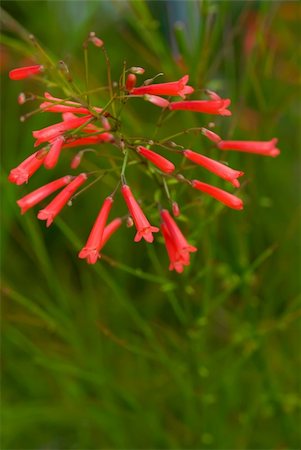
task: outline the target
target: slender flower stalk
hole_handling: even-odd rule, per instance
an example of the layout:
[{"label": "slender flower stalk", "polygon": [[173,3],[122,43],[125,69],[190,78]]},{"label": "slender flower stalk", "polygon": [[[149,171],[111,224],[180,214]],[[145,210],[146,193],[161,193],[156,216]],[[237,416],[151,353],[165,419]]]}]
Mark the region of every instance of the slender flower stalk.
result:
[{"label": "slender flower stalk", "polygon": [[149,221],[148,221],[138,203],[134,197],[129,186],[125,184],[122,187],[121,191],[130,213],[134,221],[137,232],[133,241],[137,242],[144,238],[148,242],[153,242],[153,237],[152,233],[159,231],[159,228],[150,225]]},{"label": "slender flower stalk", "polygon": [[99,252],[102,246],[103,235],[106,223],[112,206],[114,201],[112,196],[110,196],[105,199],[103,204],[100,210],[96,220],[90,233],[86,244],[79,253],[79,258],[86,259],[88,264],[95,264],[100,257],[100,253]]},{"label": "slender flower stalk", "polygon": [[167,159],[160,155],[142,146],[138,146],[136,150],[137,150],[137,152],[143,156],[151,162],[163,172],[168,173],[172,173],[175,169],[175,168],[174,164]]},{"label": "slender flower stalk", "polygon": [[239,210],[243,209],[243,203],[241,199],[232,194],[221,189],[199,181],[200,180],[192,180],[192,186],[196,189],[208,194],[227,206],[233,209],[235,209]]},{"label": "slender flower stalk", "polygon": [[23,215],[26,211],[42,201],[43,200],[57,190],[70,183],[72,177],[68,175],[53,181],[35,190],[18,200],[17,201],[18,206],[21,208],[21,214]]},{"label": "slender flower stalk", "polygon": [[[161,212],[161,216],[162,220],[165,225],[170,237],[168,251],[169,255],[173,252],[169,249],[174,248],[174,254],[172,257],[172,264],[175,265],[175,262],[179,263],[182,265],[189,265],[190,261],[190,253],[197,251],[197,248],[189,244],[178,226],[175,221],[171,216],[168,210],[164,209]],[[164,230],[163,235],[166,239],[166,233]],[[170,240],[172,242],[173,246],[170,244]],[[173,268],[178,271],[176,267]]]},{"label": "slender flower stalk", "polygon": [[42,65],[34,65],[32,66],[28,66],[14,69],[9,72],[9,78],[12,80],[19,80],[27,78],[38,74],[42,72],[43,72],[44,68]]},{"label": "slender flower stalk", "polygon": [[63,136],[58,136],[53,142],[48,153],[47,154],[44,160],[44,167],[47,169],[51,169],[55,167],[58,161],[65,139]]},{"label": "slender flower stalk", "polygon": [[278,140],[277,138],[274,138],[269,141],[239,141],[221,140],[217,145],[219,149],[224,150],[236,150],[236,151],[252,153],[268,156],[276,157],[280,154],[280,150],[276,147]]},{"label": "slender flower stalk", "polygon": [[170,110],[174,111],[175,110],[186,110],[190,111],[210,114],[214,114],[226,116],[230,116],[232,113],[226,108],[230,105],[231,101],[230,99],[221,99],[219,100],[193,100],[187,101],[171,102],[169,106]]},{"label": "slender flower stalk", "polygon": [[49,227],[53,222],[55,218],[60,212],[70,199],[79,187],[86,181],[87,177],[86,173],[82,173],[75,178],[43,209],[39,211],[38,215],[38,219],[42,220],[46,220],[46,226]]},{"label": "slender flower stalk", "polygon": [[230,182],[234,186],[239,188],[240,184],[237,178],[243,175],[244,172],[232,169],[226,165],[212,159],[204,156],[200,154],[187,149],[183,152],[186,158],[203,167],[220,177]]},{"label": "slender flower stalk", "polygon": [[179,81],[172,82],[153,84],[148,85],[135,88],[131,89],[131,95],[142,95],[146,94],[155,95],[182,96],[180,97],[185,98],[185,95],[190,94],[194,92],[194,88],[187,85],[189,79],[189,75],[184,75]]},{"label": "slender flower stalk", "polygon": [[9,181],[18,185],[21,185],[28,182],[29,179],[40,167],[42,165],[47,153],[45,150],[39,150],[31,155],[27,158],[18,166],[10,171],[8,178]]}]

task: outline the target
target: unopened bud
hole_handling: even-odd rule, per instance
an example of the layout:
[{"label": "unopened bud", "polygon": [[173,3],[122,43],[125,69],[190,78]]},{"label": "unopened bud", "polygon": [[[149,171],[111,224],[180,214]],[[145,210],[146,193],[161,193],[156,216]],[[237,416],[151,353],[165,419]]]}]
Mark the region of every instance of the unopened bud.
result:
[{"label": "unopened bud", "polygon": [[213,142],[216,143],[220,142],[222,140],[220,136],[213,132],[205,128],[202,128],[201,130],[203,135],[204,135]]},{"label": "unopened bud", "polygon": [[26,101],[26,96],[23,92],[19,94],[18,97],[18,103],[21,105],[25,103]]},{"label": "unopened bud", "polygon": [[128,74],[126,81],[126,87],[127,91],[131,92],[134,87],[135,87],[136,83],[136,75],[132,73],[130,74]]},{"label": "unopened bud", "polygon": [[101,118],[102,125],[105,130],[107,130],[107,131],[111,129],[111,126],[107,118],[103,116]]},{"label": "unopened bud", "polygon": [[129,70],[131,73],[139,75],[144,74],[145,70],[144,68],[140,67],[131,67]]},{"label": "unopened bud", "polygon": [[76,169],[80,164],[82,159],[83,154],[84,153],[80,151],[80,152],[77,153],[73,158],[71,162],[70,166],[72,169]]},{"label": "unopened bud", "polygon": [[134,224],[133,220],[131,216],[128,216],[126,219],[126,226],[129,228],[133,226]]},{"label": "unopened bud", "polygon": [[174,217],[178,217],[180,214],[180,210],[177,202],[174,201],[172,204],[172,210]]},{"label": "unopened bud", "polygon": [[221,98],[218,94],[213,91],[206,89],[205,92],[205,94],[209,96],[211,100],[217,101],[221,99]]},{"label": "unopened bud", "polygon": [[101,48],[104,44],[104,43],[101,39],[96,36],[95,32],[90,32],[89,37],[89,41],[92,43],[97,47]]},{"label": "unopened bud", "polygon": [[163,73],[158,73],[158,74],[153,77],[153,78],[145,80],[143,84],[146,86],[152,83],[153,83],[153,82],[157,77],[162,76],[165,74]]}]

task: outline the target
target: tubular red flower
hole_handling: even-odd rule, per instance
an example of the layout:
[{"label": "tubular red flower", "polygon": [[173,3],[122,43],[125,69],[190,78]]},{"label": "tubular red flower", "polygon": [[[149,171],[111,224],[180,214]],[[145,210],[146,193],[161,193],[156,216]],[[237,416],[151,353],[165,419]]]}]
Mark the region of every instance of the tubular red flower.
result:
[{"label": "tubular red flower", "polygon": [[43,163],[47,152],[43,150],[40,150],[31,155],[15,168],[11,170],[7,180],[18,185],[22,185],[23,183],[27,183],[29,178],[36,172]]},{"label": "tubular red flower", "polygon": [[220,177],[232,183],[234,187],[239,187],[240,185],[239,181],[236,179],[244,174],[244,172],[232,169],[226,165],[197,153],[190,150],[186,150],[183,152],[185,157],[197,164],[205,168]]},{"label": "tubular red flower", "polygon": [[225,116],[229,116],[232,114],[230,110],[225,109],[230,105],[231,101],[230,99],[222,99],[220,100],[195,100],[187,101],[171,102],[169,106],[170,110],[189,110],[189,111],[221,115]]},{"label": "tubular red flower", "polygon": [[134,87],[135,87],[137,79],[136,75],[132,73],[129,73],[126,80],[126,87],[127,91],[131,92]]},{"label": "tubular red flower", "polygon": [[27,78],[40,73],[43,72],[44,68],[42,65],[35,65],[31,66],[28,66],[14,69],[9,72],[9,78],[13,80],[19,80]]},{"label": "tubular red flower", "polygon": [[86,173],[82,173],[75,178],[43,209],[39,211],[38,215],[38,219],[42,220],[46,220],[46,226],[49,227],[62,209],[67,203],[78,188],[86,181],[87,177]]},{"label": "tubular red flower", "polygon": [[121,191],[127,205],[130,213],[134,221],[137,231],[134,240],[136,242],[140,241],[143,237],[147,242],[153,242],[153,237],[152,233],[159,231],[159,228],[151,226],[144,214],[138,203],[135,199],[133,195],[129,186],[124,184],[122,187]]},{"label": "tubular red flower", "polygon": [[190,261],[190,257],[189,253],[197,251],[197,248],[189,244],[179,228],[175,221],[171,216],[168,210],[164,209],[161,212],[161,217],[166,227],[165,231],[164,226],[163,227],[165,235],[163,234],[164,238],[166,239],[166,230],[168,231],[170,239],[167,238],[168,246],[167,250],[171,259],[174,268],[178,271],[175,265],[176,262],[181,265],[189,265]]},{"label": "tubular red flower", "polygon": [[163,222],[161,225],[161,230],[165,243],[166,248],[169,258],[170,261],[169,270],[176,270],[176,272],[181,273],[182,273],[184,269],[184,265],[188,265],[189,264],[186,260],[186,262],[181,261],[177,252],[177,250],[171,237],[166,224]]},{"label": "tubular red flower", "polygon": [[224,150],[234,150],[238,151],[258,154],[266,156],[270,156],[275,157],[280,154],[280,150],[276,146],[278,139],[274,138],[269,141],[238,141],[222,140],[217,144],[219,149]]},{"label": "tubular red flower", "polygon": [[140,154],[150,161],[159,168],[162,172],[169,173],[174,172],[175,168],[174,164],[162,156],[142,146],[138,146],[136,150]]},{"label": "tubular red flower", "polygon": [[222,140],[220,136],[210,130],[206,129],[207,128],[202,128],[201,130],[203,135],[204,135],[213,142],[216,143],[220,142]]},{"label": "tubular red flower", "polygon": [[95,264],[100,257],[99,252],[102,246],[103,235],[105,227],[113,202],[113,197],[110,196],[105,199],[95,222],[88,238],[86,244],[78,254],[79,258],[83,259],[87,259],[87,264]]},{"label": "tubular red flower", "polygon": [[75,129],[83,125],[93,117],[90,115],[86,115],[88,116],[79,117],[61,122],[49,126],[40,130],[32,131],[33,137],[37,139],[35,146],[36,146],[44,142],[51,141],[57,137],[65,132],[70,130]]},{"label": "tubular red flower", "polygon": [[165,108],[169,106],[169,101],[161,97],[154,95],[145,94],[143,98],[153,104],[162,108]]},{"label": "tubular red flower", "polygon": [[[63,113],[67,112],[71,113],[80,114],[85,114],[90,115],[90,110],[84,107],[79,103],[71,101],[65,101],[62,99],[54,97],[49,93],[45,91],[44,96],[46,100],[51,100],[52,102],[47,101],[40,104],[40,108],[44,111],[50,112]],[[92,107],[96,112],[101,113],[103,108],[96,107]],[[58,104],[52,103],[55,102],[61,102],[64,104]]]},{"label": "tubular red flower", "polygon": [[194,188],[206,193],[213,197],[227,206],[233,209],[235,209],[239,210],[243,209],[243,203],[241,199],[230,193],[218,188],[205,183],[201,182],[198,180],[192,180],[192,185]]},{"label": "tubular red flower", "polygon": [[21,214],[23,215],[26,211],[42,201],[43,200],[57,190],[66,185],[72,180],[72,177],[68,175],[53,181],[35,190],[18,200],[17,201],[18,206],[21,208]]},{"label": "tubular red flower", "polygon": [[65,140],[63,136],[58,136],[53,142],[48,153],[47,154],[44,160],[44,167],[47,169],[51,169],[55,167],[57,163]]},{"label": "tubular red flower", "polygon": [[71,148],[80,146],[93,145],[104,142],[111,142],[114,138],[112,134],[105,132],[98,135],[83,137],[77,139],[71,138],[67,139],[65,143],[63,144],[63,148]]},{"label": "tubular red flower", "polygon": [[116,232],[119,227],[120,227],[122,223],[122,219],[120,218],[116,218],[108,224],[104,229],[102,238],[100,250],[103,248],[112,235],[112,234]]},{"label": "tubular red flower", "polygon": [[146,85],[147,86],[141,86],[133,89],[131,92],[132,95],[142,95],[146,94],[176,96],[180,96],[185,99],[185,95],[190,94],[194,92],[194,88],[190,86],[186,86],[189,79],[189,75],[184,75],[180,80],[173,82],[162,83]]}]

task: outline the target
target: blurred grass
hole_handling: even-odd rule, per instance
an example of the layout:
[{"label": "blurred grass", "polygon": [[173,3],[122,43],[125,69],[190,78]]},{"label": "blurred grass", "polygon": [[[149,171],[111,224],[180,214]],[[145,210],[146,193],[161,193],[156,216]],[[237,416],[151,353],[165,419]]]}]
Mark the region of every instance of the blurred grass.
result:
[{"label": "blurred grass", "polygon": [[[49,116],[40,115],[20,125],[18,118],[24,111],[15,100],[21,90],[35,90],[35,85],[29,81],[14,83],[7,81],[7,71],[23,63],[32,50],[5,27],[2,50],[2,188],[2,342],[3,364],[1,413],[3,449],[191,448],[196,449],[296,449],[300,447],[299,421],[300,417],[300,287],[299,283],[300,163],[300,125],[298,105],[300,98],[300,54],[298,50],[300,5],[296,2],[169,2],[177,21],[183,17],[180,56],[175,41],[171,52],[172,25],[170,11],[158,11],[156,2],[3,1],[2,5],[23,27],[31,32],[59,59],[66,59],[80,79],[82,68],[81,43],[92,29],[105,41],[111,57],[114,76],[120,74],[122,61],[145,67],[149,77],[163,71],[168,79],[176,79],[184,73],[191,73],[191,82],[201,88],[212,88],[232,99],[232,118],[214,119],[223,136],[256,140],[277,136],[282,153],[276,160],[249,155],[229,154],[229,165],[246,171],[246,182],[241,191],[246,203],[244,212],[228,211],[209,199],[200,198],[180,186],[176,195],[184,216],[181,226],[199,249],[186,273],[181,276],[168,272],[165,251],[160,241],[151,246],[134,244],[132,230],[121,229],[107,246],[103,260],[91,268],[75,257],[88,232],[101,200],[114,183],[109,179],[94,187],[69,209],[64,212],[49,231],[30,212],[21,218],[15,200],[29,190],[7,184],[6,173],[32,150],[31,131],[48,124]],[[124,117],[126,126],[134,135],[151,134],[158,110],[148,104],[139,111],[132,105],[133,118]],[[181,128],[206,125],[211,118],[178,113],[168,121],[163,135],[173,134]],[[106,82],[104,64],[92,48],[93,69],[89,78],[96,85]],[[150,179],[134,179],[137,169],[128,169],[128,178],[149,204]],[[214,156],[219,154],[201,137],[192,135],[183,139],[186,145]],[[47,181],[44,171],[31,181],[32,189]],[[255,42],[248,56],[244,48],[248,31]],[[116,211],[126,211],[120,199],[116,199]],[[191,16],[195,17],[193,32],[189,33]],[[199,36],[193,46],[189,40],[196,32]],[[252,36],[250,29],[255,20],[257,27]]]}]

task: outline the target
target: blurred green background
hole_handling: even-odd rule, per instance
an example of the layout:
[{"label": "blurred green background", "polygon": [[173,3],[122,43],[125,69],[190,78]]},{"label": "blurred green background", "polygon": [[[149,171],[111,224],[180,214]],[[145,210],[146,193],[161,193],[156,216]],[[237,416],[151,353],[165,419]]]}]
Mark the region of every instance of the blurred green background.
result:
[{"label": "blurred green background", "polygon": [[[299,284],[300,220],[300,120],[299,116],[300,88],[300,3],[287,1],[260,2],[174,1],[3,1],[1,58],[2,106],[2,353],[1,422],[2,449],[300,449],[300,288]],[[278,137],[281,155],[276,159],[231,152],[227,159],[232,167],[246,171],[240,195],[246,200],[243,212],[231,211],[180,186],[173,190],[182,210],[181,225],[188,239],[200,249],[192,258],[191,266],[181,275],[170,272],[164,247],[159,239],[152,245],[133,243],[133,229],[120,229],[103,251],[108,258],[91,267],[76,257],[85,240],[101,202],[115,183],[110,179],[96,185],[70,208],[66,208],[52,227],[46,230],[31,211],[21,217],[15,200],[55,177],[41,170],[26,186],[18,187],[7,182],[7,173],[33,151],[32,131],[58,119],[48,115],[38,115],[21,124],[19,117],[33,105],[19,106],[16,100],[20,91],[43,91],[43,87],[30,80],[11,82],[6,75],[10,69],[27,63],[37,56],[27,40],[28,32],[32,33],[57,60],[64,59],[70,66],[76,80],[83,80],[82,43],[91,30],[104,40],[111,59],[113,79],[118,79],[124,59],[130,65],[146,67],[146,79],[162,71],[166,76],[162,81],[175,80],[186,73],[190,73],[190,83],[200,88],[211,88],[232,100],[232,118],[222,118],[180,113],[167,123],[163,136],[194,126],[205,126],[214,118],[217,132],[226,138],[260,140]],[[151,135],[158,112],[155,106],[142,104],[139,110],[133,103],[130,116],[123,118],[131,135]],[[128,169],[126,176],[147,206],[152,203],[155,186],[137,170]],[[106,83],[105,65],[97,49],[92,48],[89,56],[91,85],[97,86]],[[221,156],[203,137],[190,135],[181,140],[186,146],[214,157]],[[125,214],[126,210],[119,196],[116,200],[115,214]],[[198,169],[196,173],[216,185],[218,181]],[[59,177],[63,172],[64,162],[54,171]],[[102,96],[93,99],[102,104]]]}]

